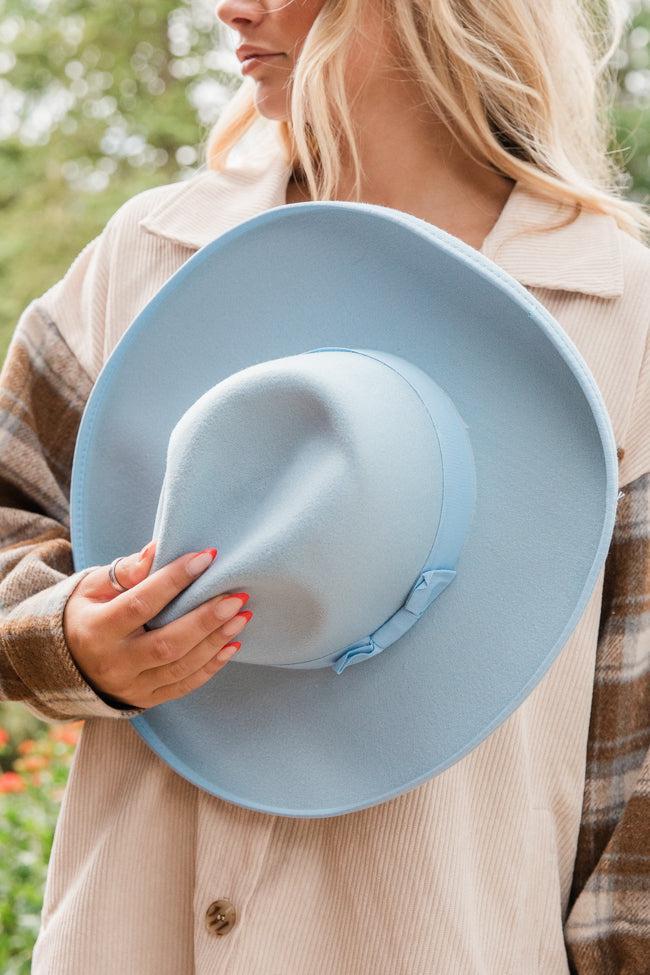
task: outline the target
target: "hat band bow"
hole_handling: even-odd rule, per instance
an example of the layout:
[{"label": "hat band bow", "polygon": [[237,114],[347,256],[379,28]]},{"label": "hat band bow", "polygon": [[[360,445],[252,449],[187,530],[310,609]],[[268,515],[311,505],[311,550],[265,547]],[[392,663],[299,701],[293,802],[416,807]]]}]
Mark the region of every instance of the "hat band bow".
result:
[{"label": "hat band bow", "polygon": [[423,614],[438,595],[446,588],[456,575],[456,571],[452,569],[428,569],[421,574],[412,588],[403,606],[379,628],[365,640],[353,644],[337,657],[331,666],[338,675],[349,665],[360,662],[380,653],[406,633]]}]

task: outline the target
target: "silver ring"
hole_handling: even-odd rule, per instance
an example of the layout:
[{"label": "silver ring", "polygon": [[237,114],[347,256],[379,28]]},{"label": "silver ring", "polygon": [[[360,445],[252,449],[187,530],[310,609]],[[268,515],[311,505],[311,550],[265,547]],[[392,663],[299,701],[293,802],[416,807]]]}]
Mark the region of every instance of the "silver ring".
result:
[{"label": "silver ring", "polygon": [[109,577],[112,587],[118,592],[122,592],[127,591],[128,587],[122,586],[122,585],[117,578],[115,570],[116,565],[124,556],[116,557],[109,567]]}]

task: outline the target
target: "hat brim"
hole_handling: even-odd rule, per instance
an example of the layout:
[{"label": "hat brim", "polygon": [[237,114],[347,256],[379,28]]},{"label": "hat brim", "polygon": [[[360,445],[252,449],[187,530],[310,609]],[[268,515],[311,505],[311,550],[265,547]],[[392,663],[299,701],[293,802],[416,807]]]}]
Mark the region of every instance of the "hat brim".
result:
[{"label": "hat brim", "polygon": [[[237,225],[200,250],[175,272],[130,325],[105,363],[86,403],[75,446],[71,490],[71,533],[75,571],[139,549],[150,539],[163,478],[168,436],[181,415],[206,389],[251,364],[324,346],[374,348],[395,353],[421,366],[449,394],[467,425],[476,463],[477,507],[454,581],[406,635],[379,655],[337,675],[331,669],[302,671],[250,665],[237,657],[198,690],[132,717],[133,728],[166,763],[195,785],[226,800],[266,813],[305,817],[335,816],[377,804],[419,785],[461,759],[491,733],[524,701],[562,650],[583,613],[605,559],[613,531],[617,493],[616,447],[604,402],[585,361],[559,324],[522,286],[478,252],[422,220],[389,208],[334,200],[277,206]],[[219,545],[219,527],[204,543]]]}]

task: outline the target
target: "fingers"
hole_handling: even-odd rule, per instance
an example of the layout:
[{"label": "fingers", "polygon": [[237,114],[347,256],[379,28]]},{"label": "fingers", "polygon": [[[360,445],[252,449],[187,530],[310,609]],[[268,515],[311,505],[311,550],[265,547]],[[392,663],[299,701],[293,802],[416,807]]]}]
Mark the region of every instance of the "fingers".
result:
[{"label": "fingers", "polygon": [[242,632],[252,614],[248,613],[238,614],[205,638],[188,652],[183,653],[170,663],[148,670],[140,676],[147,682],[152,699],[156,702],[169,699],[169,695],[176,697],[188,692],[190,688],[188,681],[200,680],[202,671],[211,675],[221,668],[241,646],[240,642],[233,639]]},{"label": "fingers", "polygon": [[[139,648],[144,642],[149,645],[143,656],[153,653],[158,659],[169,658],[169,663],[146,670],[130,680],[128,687],[116,687],[112,693],[114,697],[142,707],[150,707],[161,702],[181,697],[203,684],[226,664],[239,649],[242,643],[233,641],[233,637],[242,631],[253,614],[250,610],[239,613],[217,628],[189,651],[181,647],[172,649],[163,634],[181,620],[130,639],[132,657],[140,657]],[[241,600],[225,596],[218,599],[241,605]],[[157,639],[157,643],[152,643],[152,638]]]},{"label": "fingers", "polygon": [[[226,643],[228,637],[235,636],[243,627],[235,628],[233,619],[242,609],[249,597],[248,592],[234,594],[223,594],[207,601],[184,615],[162,627],[147,631],[134,637],[136,645],[130,652],[138,662],[141,671],[163,669],[166,665],[175,663],[208,638],[218,639],[222,628]],[[253,613],[247,612],[248,619]]]},{"label": "fingers", "polygon": [[228,647],[224,647],[219,653],[210,657],[197,671],[177,682],[156,688],[151,693],[149,706],[154,706],[164,702],[182,697],[206,683],[215,674],[226,666],[229,660],[239,650],[240,644],[236,642]]},{"label": "fingers", "polygon": [[126,591],[118,593],[111,584],[107,566],[97,567],[80,581],[78,588],[86,587],[83,593],[76,591],[67,601],[64,622],[66,641],[80,670],[97,690],[124,704],[146,708],[165,700],[181,697],[202,684],[227,663],[241,645],[232,638],[241,632],[253,615],[252,611],[241,609],[249,598],[248,593],[225,593],[206,601],[190,612],[164,626],[148,630],[143,626],[210,565],[218,551],[214,548],[187,554],[152,573],[156,542],[152,541],[143,550],[116,561],[116,576]]},{"label": "fingers", "polygon": [[[212,562],[217,554],[217,548],[209,548],[202,551],[183,555],[143,578],[125,592],[117,594],[105,608],[104,619],[106,628],[118,638],[123,638],[137,631],[153,618],[180,592],[194,581]],[[121,561],[118,566],[120,582],[122,582]]]},{"label": "fingers", "polygon": [[[140,582],[149,575],[155,553],[156,541],[152,540],[139,552],[120,558],[115,568],[115,574],[118,582],[128,590]],[[101,567],[90,573],[85,578],[84,594],[92,599],[100,601],[114,600],[119,594],[111,583],[108,570],[110,566],[106,565]]]}]

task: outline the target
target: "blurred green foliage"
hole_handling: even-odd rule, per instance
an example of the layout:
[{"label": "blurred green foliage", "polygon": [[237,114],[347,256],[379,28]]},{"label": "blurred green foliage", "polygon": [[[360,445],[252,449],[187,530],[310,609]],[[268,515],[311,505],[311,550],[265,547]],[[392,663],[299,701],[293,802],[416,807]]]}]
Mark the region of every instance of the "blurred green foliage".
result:
[{"label": "blurred green foliage", "polygon": [[53,827],[58,811],[58,804],[45,796],[39,786],[32,786],[27,790],[18,794],[1,796],[2,814],[0,818],[0,843],[7,854],[0,861],[0,970],[6,975],[29,975],[32,950],[39,928],[43,892],[53,836]]},{"label": "blurred green foliage", "polygon": [[0,858],[0,971],[5,975],[28,975],[33,946],[39,929],[43,895],[56,822],[74,751],[84,722],[46,724],[32,719],[34,736],[27,736],[19,726],[12,728],[0,724],[0,844],[3,854]]},{"label": "blurred green foliage", "polygon": [[20,313],[27,303],[57,280],[86,243],[95,236],[122,202],[144,188],[188,176],[199,159],[201,141],[241,78],[231,39],[226,37],[211,0],[109,0],[0,0],[0,362]]},{"label": "blurred green foliage", "polygon": [[622,158],[630,178],[629,196],[647,202],[650,191],[650,115],[648,110],[650,105],[650,1],[633,4],[634,13],[624,42],[618,51],[614,62],[618,71],[618,93],[615,115],[617,130],[617,145],[621,148]]}]

